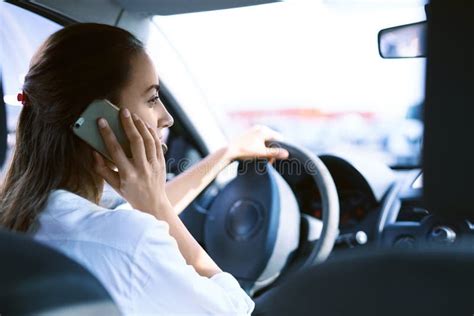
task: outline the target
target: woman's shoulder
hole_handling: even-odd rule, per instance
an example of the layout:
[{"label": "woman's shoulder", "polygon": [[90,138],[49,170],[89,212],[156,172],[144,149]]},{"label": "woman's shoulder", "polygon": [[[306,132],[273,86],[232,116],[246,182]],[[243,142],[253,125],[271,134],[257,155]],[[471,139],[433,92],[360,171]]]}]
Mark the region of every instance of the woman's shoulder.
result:
[{"label": "woman's shoulder", "polygon": [[121,205],[114,209],[109,209],[98,205],[71,192],[63,190],[54,190],[49,197],[47,203],[38,220],[35,238],[44,240],[69,241],[77,243],[94,243],[100,246],[116,248],[121,251],[134,252],[144,233],[155,228],[157,233],[167,234],[168,228],[167,223],[158,220],[149,214]]}]

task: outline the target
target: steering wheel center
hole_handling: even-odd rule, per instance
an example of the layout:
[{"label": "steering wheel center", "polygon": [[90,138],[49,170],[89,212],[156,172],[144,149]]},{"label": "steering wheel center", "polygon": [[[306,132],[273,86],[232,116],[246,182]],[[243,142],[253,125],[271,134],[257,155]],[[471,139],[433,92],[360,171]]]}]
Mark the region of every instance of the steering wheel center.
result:
[{"label": "steering wheel center", "polygon": [[242,241],[250,239],[262,226],[263,222],[263,211],[261,207],[258,203],[248,200],[239,200],[233,204],[228,212],[226,219],[226,228],[229,235],[236,241]]}]

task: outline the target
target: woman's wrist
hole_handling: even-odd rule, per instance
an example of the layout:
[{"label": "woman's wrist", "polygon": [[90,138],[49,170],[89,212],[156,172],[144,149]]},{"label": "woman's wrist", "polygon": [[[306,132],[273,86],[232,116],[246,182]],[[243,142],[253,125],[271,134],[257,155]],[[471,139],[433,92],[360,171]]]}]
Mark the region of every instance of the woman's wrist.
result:
[{"label": "woman's wrist", "polygon": [[164,220],[171,214],[174,214],[173,207],[170,201],[166,198],[162,199],[159,200],[154,203],[153,204],[154,214],[157,219]]},{"label": "woman's wrist", "polygon": [[187,229],[173,209],[168,200],[165,200],[155,204],[155,218],[165,222],[169,225],[169,234],[176,240],[179,249],[188,264],[192,265],[194,268],[201,276],[210,277],[222,271],[199,244]]},{"label": "woman's wrist", "polygon": [[223,157],[224,161],[226,164],[227,165],[238,159],[239,157],[238,153],[229,145],[226,146],[220,149],[223,153]]}]

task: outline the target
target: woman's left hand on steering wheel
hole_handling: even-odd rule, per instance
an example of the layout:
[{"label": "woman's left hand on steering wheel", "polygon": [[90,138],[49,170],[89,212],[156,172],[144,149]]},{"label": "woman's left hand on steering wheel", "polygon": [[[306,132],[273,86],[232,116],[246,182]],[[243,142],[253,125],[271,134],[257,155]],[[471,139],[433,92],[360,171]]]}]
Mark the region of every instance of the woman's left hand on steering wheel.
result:
[{"label": "woman's left hand on steering wheel", "polygon": [[281,140],[282,138],[281,134],[265,126],[258,125],[249,129],[242,134],[232,140],[229,144],[227,150],[227,155],[230,161],[238,159],[243,160],[247,159],[264,158],[272,160],[275,159],[287,159],[289,154],[288,151],[282,148],[271,148],[266,146],[266,141]]}]

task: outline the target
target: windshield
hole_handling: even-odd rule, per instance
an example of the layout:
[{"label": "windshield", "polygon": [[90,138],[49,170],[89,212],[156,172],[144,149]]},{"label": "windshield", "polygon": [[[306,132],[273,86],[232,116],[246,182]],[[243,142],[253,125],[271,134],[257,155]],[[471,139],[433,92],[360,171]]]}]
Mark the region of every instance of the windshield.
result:
[{"label": "windshield", "polygon": [[265,124],[281,132],[289,140],[319,153],[353,153],[381,159],[391,166],[413,166],[419,163],[422,134],[421,110],[424,92],[424,59],[385,60],[378,55],[377,34],[383,28],[426,19],[421,1],[386,1],[381,4],[377,1],[329,1],[291,1],[251,7],[171,16],[155,16],[153,22],[175,51],[214,114],[225,133],[232,135],[253,124]]}]

